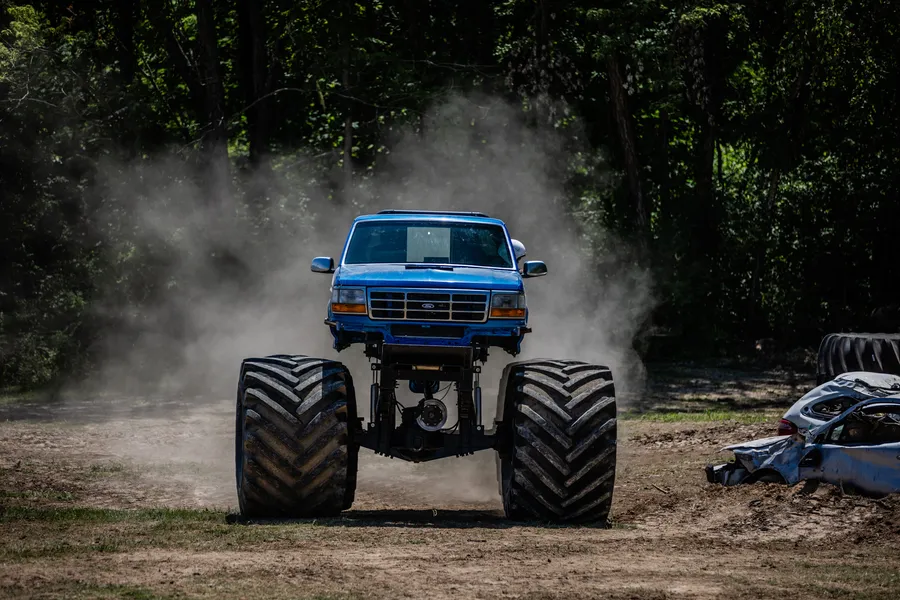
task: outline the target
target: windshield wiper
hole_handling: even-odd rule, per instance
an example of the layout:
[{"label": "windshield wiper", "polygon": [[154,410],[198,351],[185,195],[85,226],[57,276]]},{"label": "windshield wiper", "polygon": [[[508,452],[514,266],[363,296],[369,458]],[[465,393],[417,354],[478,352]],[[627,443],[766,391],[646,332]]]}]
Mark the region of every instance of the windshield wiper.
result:
[{"label": "windshield wiper", "polygon": [[454,270],[454,266],[444,265],[415,264],[408,264],[404,266],[407,269],[430,269],[447,270],[451,271]]}]

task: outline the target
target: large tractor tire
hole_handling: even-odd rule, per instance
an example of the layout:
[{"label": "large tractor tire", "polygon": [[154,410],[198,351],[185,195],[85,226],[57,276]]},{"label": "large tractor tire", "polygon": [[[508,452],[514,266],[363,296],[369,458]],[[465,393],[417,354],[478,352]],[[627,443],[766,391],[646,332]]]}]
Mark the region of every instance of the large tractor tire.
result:
[{"label": "large tractor tire", "polygon": [[509,364],[504,370],[501,380],[498,420],[507,424],[506,440],[498,452],[498,474],[504,509],[507,517],[514,520],[608,525],[616,467],[617,426],[614,382],[609,368],[571,360],[534,360]]},{"label": "large tractor tire", "polygon": [[860,333],[833,333],[824,337],[819,348],[817,360],[817,385],[824,383],[843,373],[857,371],[888,373],[900,375],[900,334]]},{"label": "large tractor tire", "polygon": [[242,363],[237,395],[236,434],[236,469],[237,491],[241,515],[246,518],[306,518],[335,516],[352,505],[356,490],[358,447],[352,440],[352,428],[356,421],[355,393],[350,372],[340,362],[295,355],[272,355],[260,358],[247,358]]}]

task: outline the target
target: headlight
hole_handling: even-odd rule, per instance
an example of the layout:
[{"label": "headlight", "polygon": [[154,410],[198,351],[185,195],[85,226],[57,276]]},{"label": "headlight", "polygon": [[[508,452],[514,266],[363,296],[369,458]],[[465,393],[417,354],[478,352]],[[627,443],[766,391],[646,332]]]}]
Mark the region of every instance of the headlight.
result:
[{"label": "headlight", "polygon": [[364,288],[342,288],[338,287],[333,290],[331,301],[332,312],[339,313],[365,314],[367,312],[366,305],[366,296]]},{"label": "headlight", "polygon": [[525,294],[495,294],[492,296],[490,317],[495,318],[525,318],[526,308],[526,303]]}]

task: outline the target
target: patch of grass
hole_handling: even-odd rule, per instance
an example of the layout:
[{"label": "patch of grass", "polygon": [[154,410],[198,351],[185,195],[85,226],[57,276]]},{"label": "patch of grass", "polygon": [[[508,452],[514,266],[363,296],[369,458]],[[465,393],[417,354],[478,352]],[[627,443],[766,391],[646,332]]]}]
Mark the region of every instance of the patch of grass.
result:
[{"label": "patch of grass", "polygon": [[104,584],[75,581],[57,586],[51,586],[55,589],[44,589],[39,591],[51,593],[55,597],[63,597],[76,599],[85,598],[112,598],[134,600],[159,600],[173,598],[171,594],[161,594],[142,586],[122,584]]},{"label": "patch of grass", "polygon": [[105,475],[121,473],[125,472],[128,469],[124,463],[113,462],[93,464],[90,467],[90,474],[95,475]]},{"label": "patch of grass", "polygon": [[17,560],[28,560],[38,558],[57,558],[67,556],[83,556],[89,553],[114,553],[126,550],[139,544],[129,543],[121,543],[114,540],[97,538],[89,542],[80,541],[52,540],[48,542],[37,540],[29,545],[13,543],[3,547],[0,551],[0,557],[5,563]]},{"label": "patch of grass", "polygon": [[23,390],[20,388],[12,386],[0,387],[0,405],[19,403],[40,401],[47,397],[47,392],[40,390]]},{"label": "patch of grass", "polygon": [[189,548],[195,551],[237,550],[259,544],[288,548],[314,538],[329,539],[348,535],[337,528],[322,528],[306,522],[279,523],[268,526],[237,526],[227,523],[225,511],[202,509],[133,509],[121,510],[75,507],[49,508],[7,506],[0,509],[0,563],[46,558],[128,552],[143,548]]},{"label": "patch of grass", "polygon": [[224,523],[225,512],[206,509],[108,509],[73,507],[57,508],[43,508],[11,507],[0,511],[0,523],[20,521],[98,523],[154,522],[160,523],[213,522]]},{"label": "patch of grass", "polygon": [[772,420],[772,415],[767,413],[748,411],[736,411],[707,409],[700,411],[660,411],[644,412],[626,411],[619,414],[619,419],[624,420],[662,422],[718,422],[735,421],[743,424],[762,423]]},{"label": "patch of grass", "polygon": [[[812,597],[824,600],[893,600],[897,598],[897,591],[900,587],[900,572],[897,568],[883,564],[873,564],[865,560],[861,562],[838,562],[834,560],[824,560],[820,562],[799,561],[776,567],[783,576],[792,580],[800,597]],[[783,589],[774,590],[764,577],[751,578],[739,577],[730,582],[734,591],[749,597],[777,597]]]},{"label": "patch of grass", "polygon": [[16,507],[0,508],[0,536],[6,543],[0,544],[0,562],[10,562],[40,558],[52,558],[123,552],[143,547],[176,547],[208,543],[214,538],[208,531],[229,528],[224,522],[225,513],[209,510],[149,509],[118,510],[74,507],[51,508]]},{"label": "patch of grass", "polygon": [[612,520],[611,525],[611,529],[624,530],[636,530],[639,528],[633,523],[627,522],[623,522]]},{"label": "patch of grass", "polygon": [[167,598],[171,598],[171,595],[161,595],[156,593],[151,590],[141,587],[122,585],[110,585],[94,588],[99,592],[112,592],[113,596],[119,598],[125,598],[133,600],[153,600]]},{"label": "patch of grass", "polygon": [[20,491],[0,490],[0,499],[5,498],[11,499],[34,500],[45,500],[67,502],[75,501],[76,497],[70,492],[61,490],[48,489],[46,490],[30,490]]},{"label": "patch of grass", "polygon": [[123,583],[110,584],[80,580],[43,581],[31,586],[0,584],[0,597],[16,597],[63,598],[76,600],[87,599],[165,600],[176,598],[209,597],[217,598],[222,596],[210,595],[212,588],[219,591],[228,590],[224,597],[258,597],[299,600],[356,600],[362,596],[352,593],[327,593],[306,592],[291,585],[273,585],[255,581],[251,582],[231,580],[218,581],[216,587],[204,586],[197,590],[195,582],[181,579],[175,589],[157,590],[147,586]]},{"label": "patch of grass", "polygon": [[[836,564],[829,562],[826,566],[820,563],[802,562],[800,564],[808,578],[804,584],[819,598],[841,600],[884,600],[897,598],[897,591],[900,587],[900,569],[883,565],[861,564]],[[823,569],[827,574],[823,578]]]}]

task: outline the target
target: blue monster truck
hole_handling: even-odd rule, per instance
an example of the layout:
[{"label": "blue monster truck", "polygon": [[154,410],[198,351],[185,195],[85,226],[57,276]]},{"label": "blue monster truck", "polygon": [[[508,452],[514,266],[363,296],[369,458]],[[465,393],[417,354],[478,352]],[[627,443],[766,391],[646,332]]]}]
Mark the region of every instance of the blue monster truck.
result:
[{"label": "blue monster truck", "polygon": [[[616,403],[611,369],[575,360],[533,360],[512,362],[502,370],[495,425],[487,431],[482,423],[481,367],[494,347],[516,356],[529,329],[524,279],[548,274],[543,261],[523,261],[525,246],[511,238],[504,222],[479,213],[388,210],[354,220],[338,263],[326,256],[313,259],[312,272],[333,274],[326,321],[338,352],[359,343],[372,364],[368,424],[358,417],[354,383],[349,371],[341,362],[299,355],[273,355],[243,360],[239,378],[236,421],[236,476],[240,510],[244,517],[331,517],[353,505],[360,446],[382,455],[418,462],[493,449],[497,451],[499,487],[506,515],[512,519],[605,524],[612,499],[616,460]],[[448,407],[436,396],[443,382],[456,387],[456,423],[448,427]],[[399,381],[407,381],[411,392],[422,397],[415,406],[401,406],[396,393]]]}]

